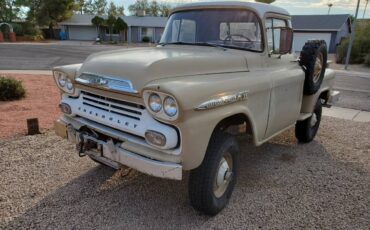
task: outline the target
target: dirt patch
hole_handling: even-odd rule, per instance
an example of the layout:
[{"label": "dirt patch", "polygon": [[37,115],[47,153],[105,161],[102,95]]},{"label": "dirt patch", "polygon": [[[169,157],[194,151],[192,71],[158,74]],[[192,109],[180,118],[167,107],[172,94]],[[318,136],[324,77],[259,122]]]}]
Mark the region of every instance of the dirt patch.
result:
[{"label": "dirt patch", "polygon": [[5,75],[21,81],[26,90],[26,97],[22,100],[7,102],[0,102],[0,138],[9,137],[19,134],[25,134],[27,129],[26,119],[31,118],[38,118],[40,127],[42,129],[50,129],[53,125],[54,120],[59,116],[60,112],[58,105],[60,97],[59,91],[57,88],[51,75],[38,75],[16,74],[7,74]]}]

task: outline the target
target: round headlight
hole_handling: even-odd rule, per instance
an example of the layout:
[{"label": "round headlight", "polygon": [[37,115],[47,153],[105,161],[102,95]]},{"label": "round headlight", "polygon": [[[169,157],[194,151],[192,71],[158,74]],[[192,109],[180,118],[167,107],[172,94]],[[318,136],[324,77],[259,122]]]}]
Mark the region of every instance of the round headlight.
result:
[{"label": "round headlight", "polygon": [[71,90],[69,91],[73,90],[73,85],[70,79],[68,79],[67,82],[66,86],[68,90]]},{"label": "round headlight", "polygon": [[177,109],[177,104],[174,98],[168,96],[164,99],[163,108],[164,106],[164,111],[168,116],[173,117],[177,114],[178,108]]},{"label": "round headlight", "polygon": [[153,93],[149,96],[149,100],[148,103],[151,110],[156,113],[160,111],[162,107],[162,103],[161,99],[159,95],[155,93]]},{"label": "round headlight", "polygon": [[60,73],[59,72],[58,78],[58,82],[61,87],[64,87],[66,84],[66,79],[64,75]]}]

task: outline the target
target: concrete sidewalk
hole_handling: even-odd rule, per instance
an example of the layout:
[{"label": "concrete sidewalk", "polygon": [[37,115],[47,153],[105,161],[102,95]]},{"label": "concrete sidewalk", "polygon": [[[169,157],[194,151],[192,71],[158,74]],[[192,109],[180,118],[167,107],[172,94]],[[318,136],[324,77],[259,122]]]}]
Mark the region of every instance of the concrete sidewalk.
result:
[{"label": "concrete sidewalk", "polygon": [[360,122],[370,122],[370,112],[363,111],[352,109],[337,107],[333,106],[329,108],[323,108],[323,116],[328,116],[342,119],[355,121]]}]

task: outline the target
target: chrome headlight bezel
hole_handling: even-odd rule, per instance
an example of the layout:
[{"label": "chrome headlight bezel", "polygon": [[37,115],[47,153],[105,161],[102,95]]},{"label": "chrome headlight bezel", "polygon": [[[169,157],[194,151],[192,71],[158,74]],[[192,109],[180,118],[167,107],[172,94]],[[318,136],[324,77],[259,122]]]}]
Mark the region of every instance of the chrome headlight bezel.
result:
[{"label": "chrome headlight bezel", "polygon": [[[143,95],[144,101],[149,112],[155,117],[165,121],[174,121],[178,119],[179,115],[179,106],[177,101],[175,97],[169,94],[161,92],[149,90],[143,91]],[[161,108],[158,110],[153,110],[153,109],[150,105],[150,97],[153,95],[157,95],[160,97],[161,101]],[[165,99],[167,103],[169,99],[175,105],[171,105],[176,108],[176,112],[171,114],[168,110],[166,112],[165,105]],[[168,109],[168,105],[166,106]]]},{"label": "chrome headlight bezel", "polygon": [[170,117],[175,117],[178,112],[178,107],[177,103],[173,97],[169,96],[166,96],[163,102],[163,109],[166,115]]},{"label": "chrome headlight bezel", "polygon": [[53,75],[56,83],[59,88],[64,92],[71,95],[74,95],[76,90],[75,89],[72,79],[68,77],[68,74],[61,71],[53,71]]}]

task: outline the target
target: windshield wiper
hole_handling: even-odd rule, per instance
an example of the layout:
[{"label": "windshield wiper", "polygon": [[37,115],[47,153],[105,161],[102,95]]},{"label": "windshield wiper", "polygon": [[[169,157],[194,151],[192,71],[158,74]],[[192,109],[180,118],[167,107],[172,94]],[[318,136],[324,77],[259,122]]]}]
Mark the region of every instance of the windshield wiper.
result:
[{"label": "windshield wiper", "polygon": [[160,43],[158,44],[164,46],[167,45],[195,45],[195,43],[181,42],[171,42],[167,43]]},{"label": "windshield wiper", "polygon": [[223,45],[215,43],[205,42],[198,42],[193,44],[203,46],[218,47],[224,49],[225,49],[227,48],[223,46]]}]

